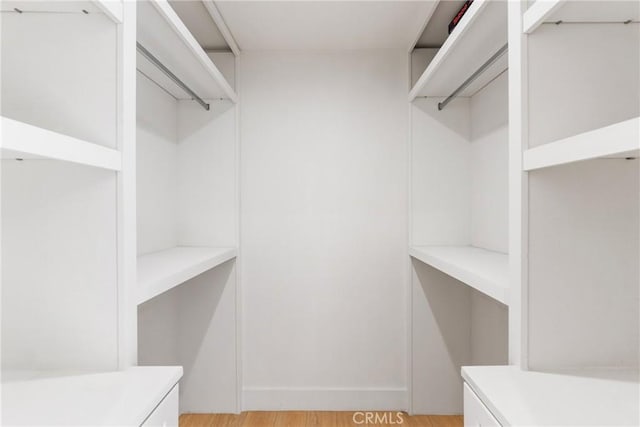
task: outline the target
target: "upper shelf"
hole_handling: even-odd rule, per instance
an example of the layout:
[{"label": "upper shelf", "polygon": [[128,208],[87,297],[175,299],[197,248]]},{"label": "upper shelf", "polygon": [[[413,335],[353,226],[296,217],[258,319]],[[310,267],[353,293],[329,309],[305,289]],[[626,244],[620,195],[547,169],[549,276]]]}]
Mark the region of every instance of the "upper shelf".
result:
[{"label": "upper shelf", "polygon": [[628,120],[583,133],[529,149],[524,152],[523,159],[523,169],[528,171],[590,159],[615,156],[622,157],[637,157],[640,149],[640,116]]},{"label": "upper shelf", "polygon": [[0,9],[4,12],[17,12],[17,10],[27,13],[31,12],[38,13],[76,13],[80,14],[85,13],[103,13],[116,24],[122,23],[123,9],[123,5],[121,0],[95,0],[73,1],[57,1],[55,0],[45,1],[3,0],[0,4]]},{"label": "upper shelf", "polygon": [[163,398],[178,383],[183,373],[182,367],[177,366],[132,367],[126,370],[98,373],[66,373],[27,371],[11,372],[2,371],[2,425],[42,426],[48,425],[71,426],[107,425],[130,426],[140,426]]},{"label": "upper shelf", "polygon": [[143,255],[138,257],[137,270],[138,296],[138,304],[141,304],[160,294],[169,290],[200,274],[225,262],[236,257],[238,251],[234,248],[196,247],[175,247],[169,249]]},{"label": "upper shelf", "polygon": [[[475,72],[482,65],[507,43],[507,2],[486,0],[476,0],[447,39],[409,93],[409,101],[413,101],[417,96],[447,97]],[[471,96],[501,73],[507,68],[507,54],[503,56],[481,74],[478,78],[459,94],[459,96]]]},{"label": "upper shelf", "polygon": [[[206,100],[219,99],[229,99],[233,102],[237,102],[237,96],[233,89],[196,40],[166,0],[159,0],[149,1],[145,0],[137,2],[138,23],[137,28],[137,41],[200,97]],[[168,91],[175,97],[179,99],[192,99],[189,95],[182,90],[161,71],[140,54],[137,55],[137,68]]]},{"label": "upper shelf", "polygon": [[121,170],[121,154],[116,150],[82,140],[8,118],[1,117],[0,127],[2,136],[1,140],[2,158],[22,158],[42,158],[65,161],[117,171]]},{"label": "upper shelf", "polygon": [[554,372],[525,371],[516,366],[472,366],[462,368],[462,377],[503,426],[606,426],[639,425],[640,419],[639,405],[640,395],[639,373],[637,369],[612,368],[578,369]]},{"label": "upper shelf", "polygon": [[508,304],[509,275],[509,263],[507,254],[469,246],[420,246],[410,248],[409,252],[411,256],[443,272],[488,296],[506,305]]},{"label": "upper shelf", "polygon": [[523,17],[523,31],[528,34],[533,33],[542,23],[573,22],[624,22],[628,20],[636,21],[640,20],[640,3],[636,1],[623,0],[619,1],[610,0],[604,1],[578,1],[556,0],[537,0],[528,8]]}]

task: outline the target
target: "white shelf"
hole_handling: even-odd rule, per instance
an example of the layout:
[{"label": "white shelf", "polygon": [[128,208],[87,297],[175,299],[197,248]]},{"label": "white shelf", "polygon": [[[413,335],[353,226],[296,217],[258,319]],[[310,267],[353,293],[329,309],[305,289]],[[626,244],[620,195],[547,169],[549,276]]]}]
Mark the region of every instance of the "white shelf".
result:
[{"label": "white shelf", "polygon": [[126,370],[102,373],[12,372],[2,372],[2,425],[18,425],[31,426],[40,425],[91,426],[100,425],[139,426],[171,389],[177,384],[183,373],[182,367],[134,367]]},{"label": "white shelf", "polygon": [[[456,89],[507,42],[507,2],[499,1],[475,0],[452,33],[447,39],[409,93],[409,102],[419,96],[447,97]],[[461,92],[460,96],[470,96],[488,83],[507,68],[507,55],[505,54],[484,72],[471,84]]]},{"label": "white shelf", "polygon": [[527,171],[596,158],[616,156],[621,157],[637,157],[640,149],[640,118],[636,117],[625,121],[542,145],[526,150],[523,156],[523,169]]},{"label": "white shelf", "polygon": [[568,22],[623,22],[629,20],[637,21],[640,20],[640,4],[636,1],[615,0],[597,1],[578,1],[556,0],[537,0],[528,8],[523,17],[523,32],[528,34],[532,33],[542,24],[546,22],[555,23],[559,21]]},{"label": "white shelf", "polygon": [[0,4],[0,10],[4,12],[15,12],[14,7],[24,12],[51,13],[74,13],[83,14],[83,10],[89,13],[103,13],[116,24],[122,23],[123,9],[123,5],[121,0],[95,0],[73,1],[61,1],[57,0],[43,1],[3,0]]},{"label": "white shelf", "polygon": [[146,254],[138,257],[137,266],[138,302],[140,304],[183,283],[188,280],[237,256],[237,250],[233,248],[191,247],[176,247],[165,250]]},{"label": "white shelf", "polygon": [[443,272],[488,296],[506,305],[508,304],[509,275],[509,263],[507,254],[469,246],[421,246],[410,248],[409,252],[412,257],[425,263]]},{"label": "white shelf", "polygon": [[[226,98],[236,103],[237,97],[235,92],[166,0],[145,1],[137,2],[138,23],[137,28],[137,41],[140,43],[199,96],[206,100]],[[137,58],[137,68],[179,99],[191,99],[191,97],[181,89],[154,65],[138,53]]]},{"label": "white shelf", "polygon": [[462,375],[465,380],[502,425],[558,426],[575,425],[611,426],[640,424],[640,384],[637,370],[613,369],[599,369],[577,370],[550,373],[531,371],[524,371],[514,366],[477,366],[462,368]]},{"label": "white shelf", "polygon": [[121,170],[121,154],[116,150],[95,144],[5,117],[1,117],[0,125],[2,138],[0,144],[2,151],[2,158],[50,159],[67,161],[84,165],[97,167],[117,171]]}]

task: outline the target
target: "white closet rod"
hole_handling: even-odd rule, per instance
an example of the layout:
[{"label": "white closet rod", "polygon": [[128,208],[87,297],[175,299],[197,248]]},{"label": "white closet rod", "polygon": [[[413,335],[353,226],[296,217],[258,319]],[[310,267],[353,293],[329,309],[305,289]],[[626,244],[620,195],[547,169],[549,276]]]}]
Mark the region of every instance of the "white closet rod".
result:
[{"label": "white closet rod", "polygon": [[188,94],[206,110],[210,110],[210,105],[207,103],[192,90],[165,66],[143,46],[137,41],[137,50],[146,58],[152,63]]},{"label": "white closet rod", "polygon": [[503,55],[507,52],[508,44],[505,44],[488,60],[483,64],[466,80],[450,95],[443,101],[438,104],[438,110],[441,110],[463,90],[476,79],[488,68],[494,63]]}]

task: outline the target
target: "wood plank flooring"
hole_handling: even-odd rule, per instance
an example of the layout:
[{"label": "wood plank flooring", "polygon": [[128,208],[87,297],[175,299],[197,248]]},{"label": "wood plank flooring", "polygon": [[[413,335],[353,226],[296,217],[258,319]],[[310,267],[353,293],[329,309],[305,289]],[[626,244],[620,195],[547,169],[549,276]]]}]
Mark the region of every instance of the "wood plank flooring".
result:
[{"label": "wood plank flooring", "polygon": [[[428,427],[463,427],[463,416],[443,416],[439,415],[409,416],[405,413],[401,413],[401,423],[395,412],[374,412],[368,423],[363,413],[357,413],[354,421],[354,412],[306,411],[252,411],[239,414],[184,414],[180,416],[180,427],[350,427],[365,426]],[[373,416],[378,415],[377,421]]]}]

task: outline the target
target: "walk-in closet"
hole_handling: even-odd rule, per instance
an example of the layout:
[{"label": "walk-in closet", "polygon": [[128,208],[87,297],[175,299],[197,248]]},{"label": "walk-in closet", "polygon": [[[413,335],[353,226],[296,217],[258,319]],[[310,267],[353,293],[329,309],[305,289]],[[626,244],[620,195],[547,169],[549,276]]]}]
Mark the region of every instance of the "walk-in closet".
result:
[{"label": "walk-in closet", "polygon": [[444,426],[638,426],[640,416],[640,2],[633,0],[419,0],[413,1],[297,0],[0,0],[0,273],[0,424],[4,426],[320,427],[373,425]]}]

